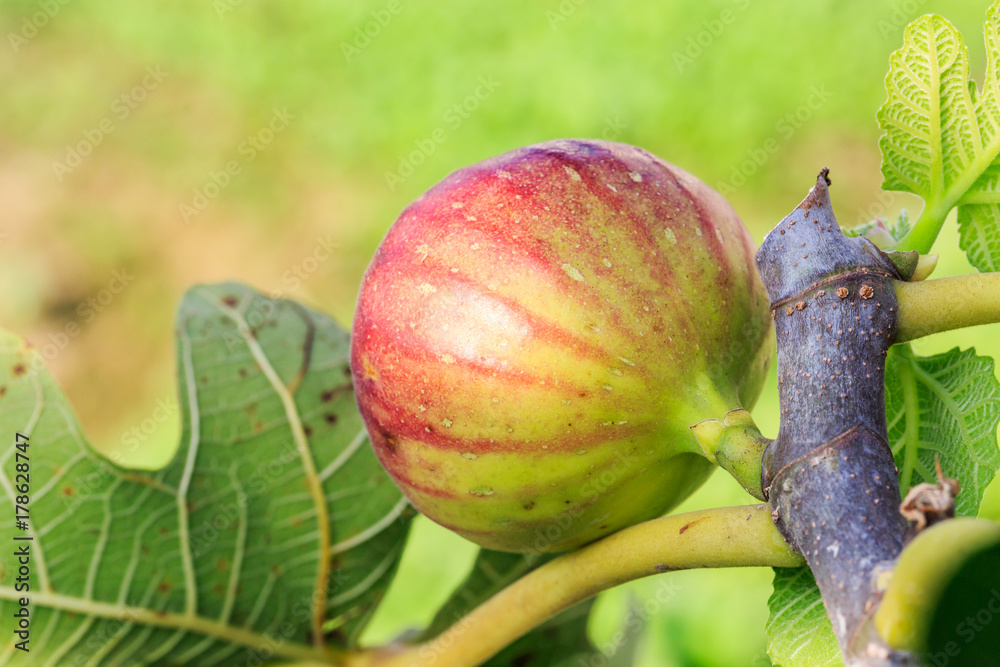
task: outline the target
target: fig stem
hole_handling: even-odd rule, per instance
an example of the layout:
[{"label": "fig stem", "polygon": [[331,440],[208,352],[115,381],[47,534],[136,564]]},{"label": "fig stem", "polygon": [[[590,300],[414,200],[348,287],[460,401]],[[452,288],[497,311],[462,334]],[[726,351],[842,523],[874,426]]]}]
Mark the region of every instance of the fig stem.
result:
[{"label": "fig stem", "polygon": [[748,493],[758,500],[765,500],[762,488],[761,471],[763,453],[771,441],[760,433],[748,411],[744,409],[736,409],[727,413],[724,419],[710,419],[699,422],[690,427],[706,456],[732,475]]},{"label": "fig stem", "polygon": [[698,568],[739,567],[794,567],[804,565],[804,559],[787,544],[772,522],[769,509],[765,504],[705,510],[667,516],[632,526],[575,551],[564,554],[522,577],[472,611],[435,639],[401,649],[388,647],[352,656],[346,663],[347,667],[466,667],[481,664],[521,636],[562,611],[603,591],[629,581],[668,571]]},{"label": "fig stem", "polygon": [[897,334],[894,343],[900,343],[911,341],[934,333],[983,324],[1000,322],[1000,272],[967,275],[916,282],[895,281],[894,285],[898,304]]}]

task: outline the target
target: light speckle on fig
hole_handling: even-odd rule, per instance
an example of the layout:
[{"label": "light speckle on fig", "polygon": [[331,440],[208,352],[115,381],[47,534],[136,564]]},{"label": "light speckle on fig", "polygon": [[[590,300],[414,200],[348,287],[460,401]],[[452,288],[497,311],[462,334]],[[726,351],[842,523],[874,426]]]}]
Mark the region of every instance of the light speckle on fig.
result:
[{"label": "light speckle on fig", "polygon": [[581,282],[585,281],[583,274],[577,269],[568,263],[564,263],[561,267],[564,272],[571,278],[576,281]]}]

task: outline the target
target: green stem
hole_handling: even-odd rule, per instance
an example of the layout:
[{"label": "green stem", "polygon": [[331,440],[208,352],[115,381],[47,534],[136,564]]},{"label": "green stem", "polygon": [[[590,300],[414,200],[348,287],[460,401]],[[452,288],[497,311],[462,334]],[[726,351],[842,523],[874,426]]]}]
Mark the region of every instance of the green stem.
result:
[{"label": "green stem", "polygon": [[576,551],[565,554],[529,573],[489,599],[435,639],[406,648],[388,647],[354,656],[346,664],[352,667],[469,667],[482,663],[518,638],[560,612],[605,590],[632,580],[672,570],[717,567],[793,567],[802,565],[805,561],[788,546],[772,522],[769,508],[765,505],[713,509],[669,516],[646,522],[621,531]]},{"label": "green stem", "polygon": [[917,460],[920,416],[916,385],[912,366],[913,360],[910,345],[893,349],[892,354],[904,356],[905,362],[899,366],[899,379],[902,387],[905,412],[904,445],[904,456],[903,467],[900,473],[900,490],[903,498],[910,489],[913,471]]},{"label": "green stem", "polygon": [[[958,177],[942,193],[943,181],[942,164],[939,147],[937,150],[939,157],[933,161],[937,173],[934,179],[939,185],[934,190],[939,194],[931,195],[935,201],[927,201],[925,208],[911,230],[894,249],[902,251],[917,250],[921,255],[929,253],[948,215],[954,207],[963,203],[963,198],[989,166],[993,163],[1000,145],[994,136],[994,142],[984,147]],[[935,104],[941,102],[932,96]]]},{"label": "green stem", "polygon": [[690,427],[706,457],[731,474],[745,490],[758,500],[764,500],[761,479],[762,458],[764,451],[772,441],[761,434],[752,419],[749,412],[744,409],[739,409],[728,412],[723,420],[710,419],[699,422]]},{"label": "green stem", "polygon": [[949,201],[926,207],[910,231],[893,249],[899,251],[917,250],[922,255],[929,253],[948,216],[955,203]]},{"label": "green stem", "polygon": [[874,617],[875,628],[888,645],[896,650],[922,651],[933,612],[946,585],[971,555],[1000,541],[1000,526],[989,521],[973,519],[952,519],[937,524],[920,533],[902,552],[893,571],[881,603]]},{"label": "green stem", "polygon": [[895,343],[901,343],[939,332],[983,324],[1000,322],[1000,273],[983,273],[956,277],[914,282],[897,281],[894,285],[899,307]]}]

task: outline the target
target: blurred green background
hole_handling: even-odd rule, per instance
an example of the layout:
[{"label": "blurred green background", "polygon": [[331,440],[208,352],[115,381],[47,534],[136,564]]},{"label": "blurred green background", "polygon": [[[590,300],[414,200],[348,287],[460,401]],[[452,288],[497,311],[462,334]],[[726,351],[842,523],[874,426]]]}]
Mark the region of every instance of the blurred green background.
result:
[{"label": "blurred green background", "polygon": [[[349,324],[361,274],[381,237],[401,208],[452,170],[521,145],[561,137],[600,137],[637,144],[689,170],[725,193],[758,240],[799,201],[822,165],[831,167],[835,208],[844,227],[921,206],[915,198],[881,192],[875,111],[885,98],[883,80],[889,53],[900,45],[906,22],[931,10],[945,15],[967,35],[975,73],[982,71],[985,0],[609,2],[590,0],[481,2],[381,0],[352,2],[223,0],[139,2],[120,0],[1,0],[0,10],[0,323],[31,338],[42,350],[98,446],[110,452],[136,427],[143,443],[138,462],[153,466],[171,456],[179,430],[173,363],[172,313],[184,289],[196,282],[236,279],[313,304]],[[654,599],[670,577],[669,603],[654,606],[639,638],[638,665],[766,665],[764,628],[770,571],[675,572],[602,595],[591,628],[598,645],[609,640],[621,622],[627,594]],[[370,629],[369,640],[382,641],[425,622],[472,562],[476,547],[426,521],[419,521],[396,583]],[[1000,328],[993,325],[917,342],[921,354],[974,345],[983,353],[1000,354]],[[728,478],[718,474],[681,509],[743,503],[749,498]],[[936,277],[968,272],[952,221],[937,244],[942,257]],[[776,433],[777,401],[773,377],[754,414],[767,434]],[[1000,520],[1000,487],[993,484],[984,513]]]}]

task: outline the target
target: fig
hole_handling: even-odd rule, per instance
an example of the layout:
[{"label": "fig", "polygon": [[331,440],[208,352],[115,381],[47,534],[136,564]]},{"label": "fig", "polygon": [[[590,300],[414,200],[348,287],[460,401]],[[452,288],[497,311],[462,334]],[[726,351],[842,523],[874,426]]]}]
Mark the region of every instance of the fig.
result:
[{"label": "fig", "polygon": [[713,470],[713,453],[690,427],[753,406],[770,360],[771,317],[768,298],[754,266],[755,244],[725,198],[690,174],[637,147],[601,141],[559,140],[521,148],[455,172],[404,209],[387,233],[364,276],[353,325],[351,364],[358,403],[379,460],[416,508],[431,519],[486,548],[519,552],[563,551],[666,512],[698,488]]}]

